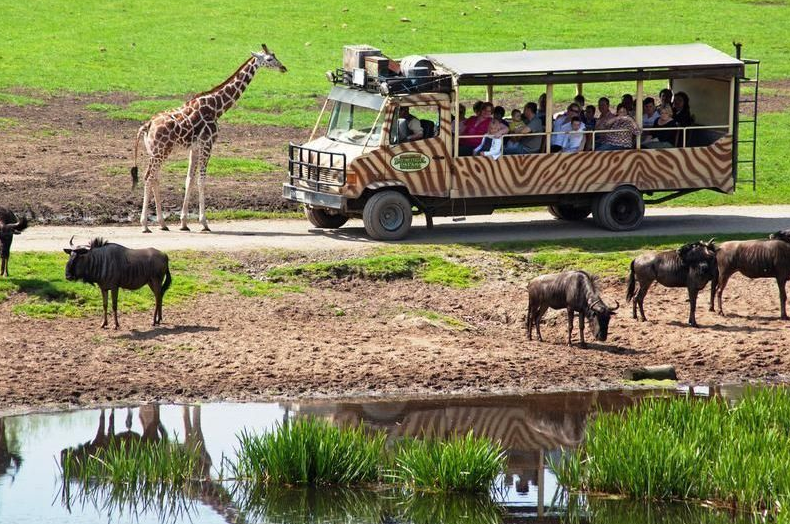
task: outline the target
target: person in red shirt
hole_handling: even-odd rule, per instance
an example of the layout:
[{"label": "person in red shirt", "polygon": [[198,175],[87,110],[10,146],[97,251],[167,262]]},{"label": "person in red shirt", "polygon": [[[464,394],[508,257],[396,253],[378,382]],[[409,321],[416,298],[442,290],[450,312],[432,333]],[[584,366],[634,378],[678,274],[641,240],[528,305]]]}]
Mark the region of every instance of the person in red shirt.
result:
[{"label": "person in red shirt", "polygon": [[485,101],[482,105],[479,113],[467,118],[463,127],[463,134],[459,138],[459,156],[471,156],[476,148],[479,146],[483,139],[483,135],[487,133],[492,120],[493,104]]}]

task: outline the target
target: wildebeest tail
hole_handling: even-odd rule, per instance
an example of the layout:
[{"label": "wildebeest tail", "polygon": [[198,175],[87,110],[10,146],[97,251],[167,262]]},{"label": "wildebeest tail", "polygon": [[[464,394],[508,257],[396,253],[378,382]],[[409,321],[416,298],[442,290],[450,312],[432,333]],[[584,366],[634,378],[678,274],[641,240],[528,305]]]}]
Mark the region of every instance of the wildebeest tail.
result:
[{"label": "wildebeest tail", "polygon": [[634,266],[635,260],[631,260],[630,269],[628,281],[626,300],[628,302],[634,297],[636,285],[635,279]]},{"label": "wildebeest tail", "polygon": [[138,168],[137,164],[138,154],[138,150],[140,138],[144,133],[147,133],[150,126],[150,121],[139,128],[136,136],[134,152],[134,165],[131,169],[132,187],[132,191],[136,188],[138,181]]},{"label": "wildebeest tail", "polygon": [[172,279],[171,274],[169,270],[169,265],[166,269],[164,280],[162,288],[162,296],[163,296],[170,286],[172,281]]}]

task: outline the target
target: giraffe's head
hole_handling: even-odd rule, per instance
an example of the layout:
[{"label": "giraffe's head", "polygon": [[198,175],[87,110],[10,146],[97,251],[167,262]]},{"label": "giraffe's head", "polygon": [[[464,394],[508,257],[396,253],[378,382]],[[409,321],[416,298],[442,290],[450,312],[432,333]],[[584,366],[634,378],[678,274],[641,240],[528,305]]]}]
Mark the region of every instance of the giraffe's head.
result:
[{"label": "giraffe's head", "polygon": [[286,72],[287,70],[285,66],[276,58],[275,54],[270,52],[265,44],[262,44],[262,52],[252,52],[252,54],[256,59],[258,67],[264,67],[276,69],[282,72]]}]

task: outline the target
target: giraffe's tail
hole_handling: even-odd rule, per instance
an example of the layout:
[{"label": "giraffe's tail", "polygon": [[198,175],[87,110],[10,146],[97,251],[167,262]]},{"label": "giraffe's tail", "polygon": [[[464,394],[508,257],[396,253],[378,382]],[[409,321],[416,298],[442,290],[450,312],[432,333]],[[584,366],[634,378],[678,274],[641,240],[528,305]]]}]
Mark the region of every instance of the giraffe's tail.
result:
[{"label": "giraffe's tail", "polygon": [[134,165],[131,169],[132,186],[132,190],[136,189],[138,181],[138,168],[137,164],[138,154],[138,148],[140,139],[143,134],[147,133],[150,126],[150,121],[139,128],[136,136],[134,152]]}]

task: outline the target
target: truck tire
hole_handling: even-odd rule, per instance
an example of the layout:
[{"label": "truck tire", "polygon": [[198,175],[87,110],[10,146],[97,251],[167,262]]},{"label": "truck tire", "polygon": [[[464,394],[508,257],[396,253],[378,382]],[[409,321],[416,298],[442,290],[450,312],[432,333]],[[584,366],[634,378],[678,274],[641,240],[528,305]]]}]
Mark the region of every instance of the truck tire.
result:
[{"label": "truck tire", "polygon": [[593,214],[596,224],[603,228],[615,231],[626,231],[638,228],[643,221],[645,208],[642,194],[635,188],[631,186],[621,186],[611,192],[599,196],[593,204]]},{"label": "truck tire", "polygon": [[410,228],[412,220],[412,206],[407,197],[398,191],[386,190],[373,195],[366,203],[363,210],[363,223],[366,231],[370,237],[376,240],[399,240],[406,236]]},{"label": "truck tire", "polygon": [[550,205],[548,208],[549,213],[557,219],[559,220],[576,221],[584,220],[592,211],[592,206],[588,205],[580,206],[578,207],[570,205]]},{"label": "truck tire", "polygon": [[347,216],[339,214],[332,214],[323,209],[318,208],[306,207],[305,210],[305,215],[312,225],[318,228],[329,229],[337,229],[344,225],[348,220]]}]

